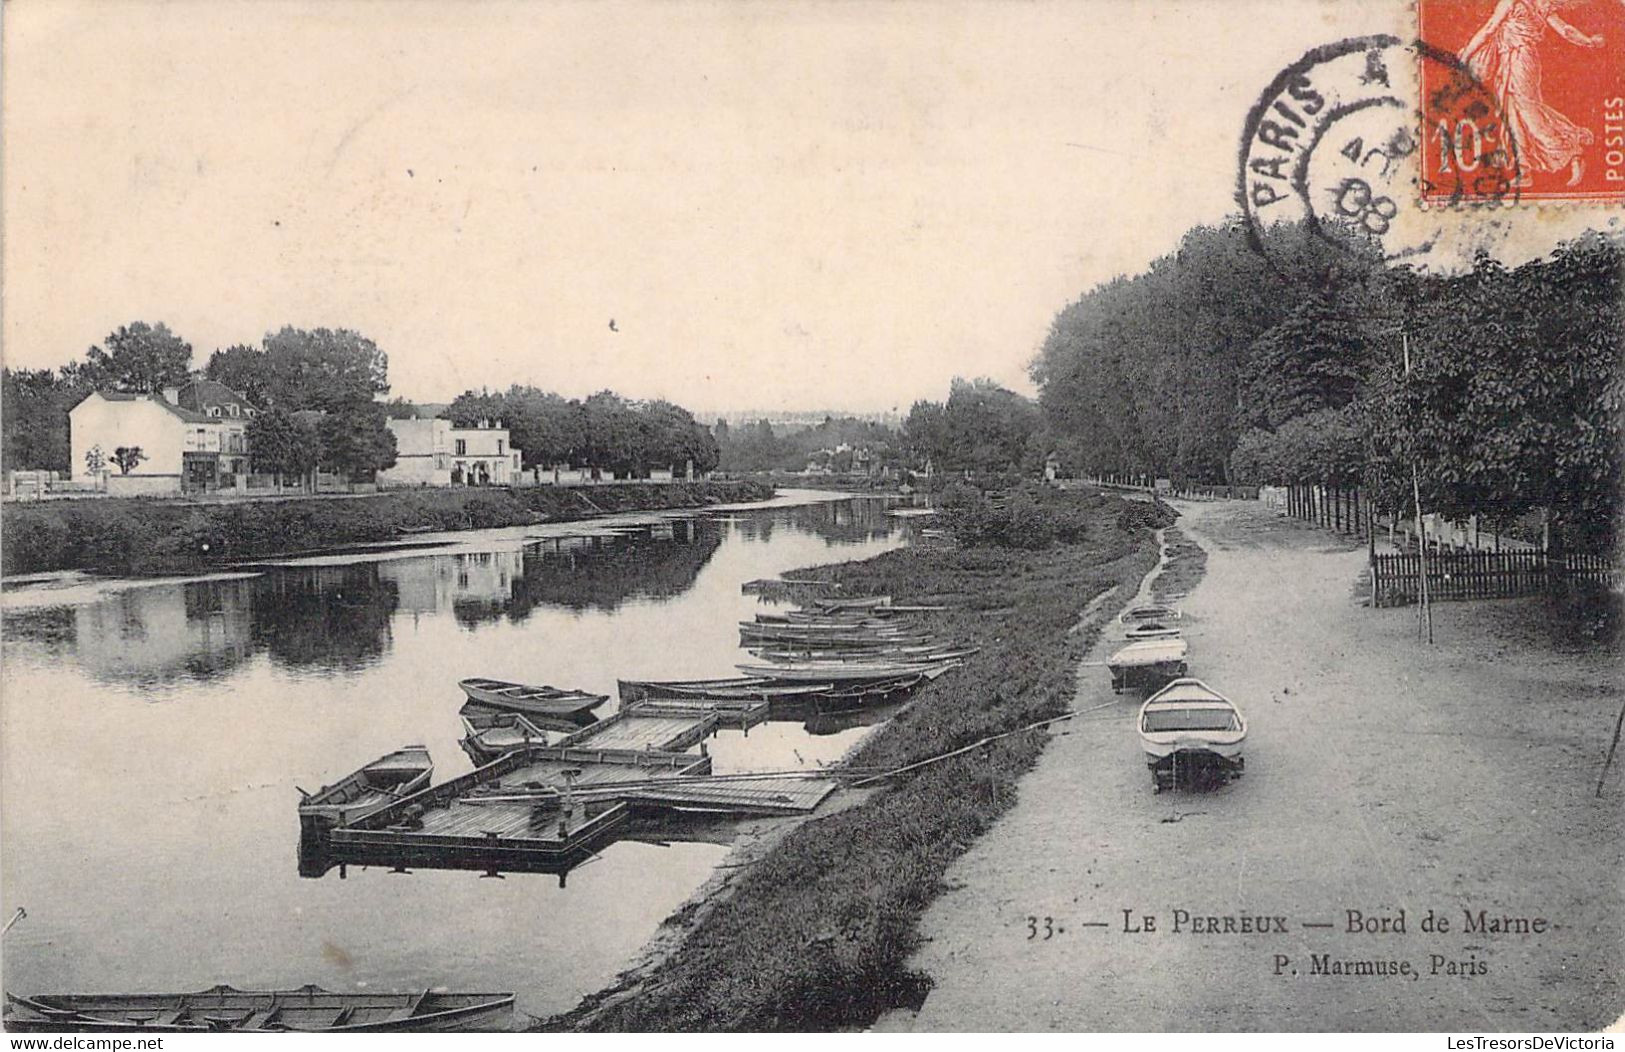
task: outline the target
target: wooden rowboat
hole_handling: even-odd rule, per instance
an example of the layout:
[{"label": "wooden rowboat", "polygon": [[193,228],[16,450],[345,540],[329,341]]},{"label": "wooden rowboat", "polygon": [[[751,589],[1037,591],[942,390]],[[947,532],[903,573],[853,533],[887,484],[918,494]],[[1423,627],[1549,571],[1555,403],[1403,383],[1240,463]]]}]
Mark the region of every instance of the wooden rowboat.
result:
[{"label": "wooden rowboat", "polygon": [[459,743],[477,766],[492,762],[509,752],[532,744],[547,745],[551,740],[546,730],[519,713],[496,713],[485,717],[460,715],[466,734]]},{"label": "wooden rowboat", "polygon": [[330,786],[324,786],[314,794],[301,791],[302,799],[299,809],[302,829],[316,831],[341,825],[367,817],[391,803],[424,787],[433,775],[433,762],[423,745],[410,745],[375,760]]},{"label": "wooden rowboat", "polygon": [[897,680],[919,675],[937,673],[953,666],[953,662],[927,662],[909,663],[824,661],[820,662],[792,662],[762,665],[740,664],[735,667],[749,675],[792,682],[833,682],[838,687],[844,683],[868,681]]},{"label": "wooden rowboat", "polygon": [[29,1032],[104,1031],[152,1033],[261,1032],[353,1033],[419,1031],[487,1031],[508,1029],[515,999],[513,993],[335,993],[313,985],[285,991],[242,991],[224,985],[193,993],[159,994],[76,994],[23,997],[8,993],[4,1029]]},{"label": "wooden rowboat", "polygon": [[546,686],[533,686],[492,679],[473,678],[460,681],[459,686],[470,700],[489,707],[528,715],[569,716],[587,712],[608,700],[607,696]]},{"label": "wooden rowboat", "polygon": [[1123,625],[1155,620],[1161,622],[1176,621],[1181,619],[1181,611],[1163,604],[1144,604],[1130,607],[1119,616]]},{"label": "wooden rowboat", "polygon": [[1181,629],[1176,625],[1154,620],[1148,620],[1132,625],[1123,631],[1123,635],[1126,640],[1135,640],[1169,638],[1181,637]]},{"label": "wooden rowboat", "polygon": [[1186,660],[1187,646],[1183,638],[1136,640],[1116,651],[1106,662],[1112,676],[1112,685],[1115,692],[1134,687],[1160,688],[1170,680],[1184,675],[1187,670]]},{"label": "wooden rowboat", "polygon": [[1153,695],[1141,707],[1138,724],[1140,740],[1158,790],[1174,786],[1182,779],[1204,775],[1237,776],[1243,773],[1245,762],[1241,754],[1247,731],[1245,719],[1229,699],[1196,678],[1178,678]]},{"label": "wooden rowboat", "polygon": [[758,676],[747,676],[704,680],[670,681],[618,681],[619,693],[623,702],[634,702],[652,698],[741,700],[746,699],[779,700],[811,695],[834,688],[832,682],[789,684]]}]

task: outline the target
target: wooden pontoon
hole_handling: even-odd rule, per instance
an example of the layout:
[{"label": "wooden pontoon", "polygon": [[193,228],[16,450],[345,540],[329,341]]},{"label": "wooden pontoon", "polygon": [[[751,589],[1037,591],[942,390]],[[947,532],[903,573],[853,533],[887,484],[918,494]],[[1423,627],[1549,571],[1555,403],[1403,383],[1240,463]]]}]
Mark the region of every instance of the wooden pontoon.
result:
[{"label": "wooden pontoon", "polygon": [[313,985],[285,991],[242,991],[223,985],[193,993],[159,994],[77,994],[24,997],[8,994],[4,1029],[20,1031],[107,1031],[133,1033],[285,1032],[350,1033],[425,1031],[487,1031],[508,1029],[515,999],[513,993],[335,993]]},{"label": "wooden pontoon", "polygon": [[492,679],[473,678],[460,681],[459,685],[470,700],[489,707],[528,715],[569,716],[587,712],[606,701],[608,696],[573,690],[563,690],[550,686],[533,686]]},{"label": "wooden pontoon", "polygon": [[371,762],[332,785],[325,785],[315,793],[301,792],[302,800],[298,808],[302,828],[326,827],[359,820],[424,787],[432,777],[433,763],[425,747],[421,745],[409,745]]}]

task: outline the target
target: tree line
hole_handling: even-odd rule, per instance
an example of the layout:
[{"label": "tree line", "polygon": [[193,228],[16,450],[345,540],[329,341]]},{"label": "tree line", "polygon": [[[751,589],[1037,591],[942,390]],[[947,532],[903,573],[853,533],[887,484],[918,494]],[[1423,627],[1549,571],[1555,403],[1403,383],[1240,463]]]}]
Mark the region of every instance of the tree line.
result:
[{"label": "tree line", "polygon": [[[533,386],[513,385],[506,392],[464,391],[441,413],[462,428],[500,420],[509,430],[512,445],[521,452],[525,469],[549,470],[556,465],[577,465],[592,469],[595,478],[607,472],[617,478],[648,478],[652,470],[669,470],[679,476],[691,467],[696,474],[711,472],[720,462],[717,440],[685,409],[665,400],[633,401],[606,389],[583,399],[571,399]],[[390,412],[403,416],[416,415],[406,402],[391,403]]]},{"label": "tree line", "polygon": [[[813,426],[778,430],[766,419],[735,427],[720,419],[713,430],[720,452],[720,467],[729,472],[799,472],[816,460],[837,474],[852,471],[860,451],[874,463],[884,466],[894,466],[901,462],[905,447],[898,431],[880,422],[849,416],[830,416]],[[827,451],[827,459],[820,456]]]},{"label": "tree line", "polygon": [[[1150,474],[1195,483],[1360,485],[1388,510],[1409,509],[1414,464],[1425,510],[1504,523],[1542,507],[1572,540],[1590,547],[1609,545],[1619,511],[1625,322],[1622,239],[1593,233],[1559,246],[1550,256],[1508,269],[1483,255],[1460,274],[1441,275],[1317,253],[1314,239],[1283,231],[1267,250],[1298,254],[1289,266],[1258,252],[1240,221],[1196,229],[1142,274],[1106,282],[1059,311],[1031,368],[1048,433],[1072,471]],[[1319,278],[1307,283],[1283,276],[1308,272]]]}]

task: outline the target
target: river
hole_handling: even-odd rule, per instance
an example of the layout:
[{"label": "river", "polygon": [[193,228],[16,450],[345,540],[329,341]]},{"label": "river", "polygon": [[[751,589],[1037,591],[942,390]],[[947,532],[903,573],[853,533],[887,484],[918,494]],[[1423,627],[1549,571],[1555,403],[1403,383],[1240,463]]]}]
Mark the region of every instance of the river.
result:
[{"label": "river", "polygon": [[[616,680],[727,676],[742,659],[735,623],[760,607],[739,585],[801,566],[871,556],[906,543],[905,528],[878,499],[830,499],[809,494],[769,507],[670,513],[552,527],[445,535],[446,547],[281,561],[240,576],[185,582],[121,582],[48,594],[7,593],[1,715],[0,910],[28,912],[3,939],[6,987],[24,993],[295,987],[310,981],[334,990],[419,990],[429,987],[518,992],[520,1009],[540,1016],[566,1008],[613,977],[675,907],[707,879],[728,848],[713,842],[616,842],[561,881],[555,876],[349,867],[314,878],[298,875],[297,784],[311,790],[404,743],[427,744],[440,781],[472,767],[460,747],[458,679],[475,675],[575,687],[615,696]],[[718,773],[806,766],[839,759],[868,728],[769,721],[748,731],[724,730],[708,742]]]}]

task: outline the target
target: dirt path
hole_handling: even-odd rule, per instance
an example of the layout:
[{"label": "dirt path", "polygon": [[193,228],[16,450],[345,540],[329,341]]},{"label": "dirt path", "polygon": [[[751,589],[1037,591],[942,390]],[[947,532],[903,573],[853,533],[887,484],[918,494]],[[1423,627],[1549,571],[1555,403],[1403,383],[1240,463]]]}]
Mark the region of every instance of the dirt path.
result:
[{"label": "dirt path", "polygon": [[[1595,1028],[1620,1016],[1625,955],[1623,782],[1616,767],[1601,801],[1591,795],[1622,692],[1616,654],[1556,651],[1530,623],[1540,615],[1534,602],[1446,604],[1436,610],[1436,647],[1417,643],[1413,610],[1365,610],[1353,593],[1365,552],[1250,503],[1184,504],[1181,529],[1209,553],[1206,576],[1184,602],[1191,671],[1234,697],[1250,721],[1247,775],[1216,791],[1155,794],[1133,731],[1137,694],[1070,723],[1023,782],[1019,804],[948,873],[950,887],[924,917],[925,947],[914,962],[937,982],[920,1012],[889,1015],[882,1030],[1537,1030]],[[1345,961],[1407,962],[1417,977],[1311,974],[1313,953]],[[1547,920],[1542,934],[1467,933],[1468,911]],[[1080,669],[1077,709],[1113,702],[1104,668]],[[1405,934],[1350,934],[1346,911],[1395,918],[1404,909]],[[1224,933],[1224,918],[1263,917],[1268,934]],[[1220,918],[1218,934],[1195,933],[1179,912]],[[1126,932],[1124,910],[1153,915],[1157,931]],[[1450,921],[1447,934],[1420,931],[1430,909]],[[1099,660],[1118,644],[1105,638],[1090,658]]]}]

